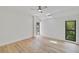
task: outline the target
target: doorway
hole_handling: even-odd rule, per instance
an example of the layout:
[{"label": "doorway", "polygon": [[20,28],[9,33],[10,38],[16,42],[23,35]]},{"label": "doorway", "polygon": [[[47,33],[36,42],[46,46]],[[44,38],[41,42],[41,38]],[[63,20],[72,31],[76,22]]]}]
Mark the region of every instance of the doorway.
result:
[{"label": "doorway", "polygon": [[36,22],[36,35],[40,35],[40,22]]}]

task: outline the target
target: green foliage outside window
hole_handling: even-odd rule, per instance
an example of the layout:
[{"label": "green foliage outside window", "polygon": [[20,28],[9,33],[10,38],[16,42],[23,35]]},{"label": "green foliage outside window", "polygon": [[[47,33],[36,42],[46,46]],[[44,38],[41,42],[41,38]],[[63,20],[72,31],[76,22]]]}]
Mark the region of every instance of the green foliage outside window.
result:
[{"label": "green foliage outside window", "polygon": [[67,30],[74,30],[75,29],[75,25],[74,27],[75,23],[76,22],[67,22]]},{"label": "green foliage outside window", "polygon": [[75,32],[73,31],[67,31],[67,39],[72,40],[70,41],[75,41]]}]

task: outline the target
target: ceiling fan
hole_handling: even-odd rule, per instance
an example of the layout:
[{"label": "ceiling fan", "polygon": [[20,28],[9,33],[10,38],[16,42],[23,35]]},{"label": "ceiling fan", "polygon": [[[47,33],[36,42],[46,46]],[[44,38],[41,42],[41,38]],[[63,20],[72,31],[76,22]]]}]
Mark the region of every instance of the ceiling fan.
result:
[{"label": "ceiling fan", "polygon": [[[55,18],[51,16],[54,15],[50,13],[45,10],[48,10],[48,7],[46,6],[37,6],[37,8],[35,9],[32,8],[33,11],[38,12],[36,13],[42,15],[43,13],[44,17],[45,15],[47,19],[47,17],[50,18]],[[45,12],[46,12],[46,13],[45,14]]]}]

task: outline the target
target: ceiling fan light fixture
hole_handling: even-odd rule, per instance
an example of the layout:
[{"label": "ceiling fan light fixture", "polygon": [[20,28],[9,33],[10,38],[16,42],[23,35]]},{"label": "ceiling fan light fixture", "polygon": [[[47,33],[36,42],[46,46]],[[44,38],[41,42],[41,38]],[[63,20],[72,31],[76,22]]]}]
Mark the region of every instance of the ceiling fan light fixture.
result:
[{"label": "ceiling fan light fixture", "polygon": [[39,9],[38,11],[40,12],[43,11]]}]

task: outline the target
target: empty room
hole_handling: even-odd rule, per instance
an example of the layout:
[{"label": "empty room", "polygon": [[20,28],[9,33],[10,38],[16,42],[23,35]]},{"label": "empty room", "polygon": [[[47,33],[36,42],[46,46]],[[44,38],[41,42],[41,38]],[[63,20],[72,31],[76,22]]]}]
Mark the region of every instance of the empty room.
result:
[{"label": "empty room", "polygon": [[79,53],[79,7],[77,6],[0,6],[0,53]]}]

